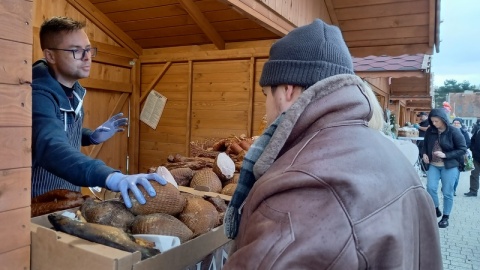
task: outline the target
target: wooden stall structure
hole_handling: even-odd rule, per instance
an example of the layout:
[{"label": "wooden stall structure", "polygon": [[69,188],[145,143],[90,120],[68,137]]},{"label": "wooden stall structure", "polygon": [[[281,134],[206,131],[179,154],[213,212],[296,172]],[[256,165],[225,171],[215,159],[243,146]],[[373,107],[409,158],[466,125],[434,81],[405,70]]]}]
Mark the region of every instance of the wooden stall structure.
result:
[{"label": "wooden stall structure", "polygon": [[[372,55],[432,54],[435,46],[438,52],[439,0],[394,1],[384,0],[135,0],[4,0],[0,6],[3,12],[0,38],[4,67],[0,72],[0,130],[2,142],[0,189],[0,213],[1,229],[0,260],[7,269],[28,269],[29,238],[31,143],[31,100],[30,95],[31,63],[42,57],[38,37],[39,28],[44,19],[54,16],[67,16],[87,22],[86,30],[93,46],[98,48],[98,55],[93,60],[90,77],[81,81],[88,91],[84,105],[86,115],[84,126],[95,128],[115,113],[122,112],[129,117],[129,130],[100,145],[83,149],[84,153],[101,160],[125,173],[138,173],[164,162],[168,154],[177,153],[188,155],[190,142],[210,138],[244,134],[250,136],[259,134],[264,111],[264,97],[259,88],[258,81],[272,43],[296,27],[310,23],[315,17],[340,27],[351,52],[356,58]],[[138,120],[147,94],[154,89],[166,96],[168,100],[157,128],[153,129]],[[377,91],[385,107],[390,101],[392,80],[373,76],[367,80],[383,91]]]},{"label": "wooden stall structure", "polygon": [[0,73],[0,187],[0,269],[30,269],[30,201],[31,185],[30,181],[31,173],[31,92],[29,84],[31,80],[32,48],[32,1],[5,0],[0,2],[0,48],[0,57],[2,65]]},{"label": "wooden stall structure", "polygon": [[[114,113],[122,111],[130,117],[129,133],[116,137],[102,146],[97,146],[84,150],[87,154],[105,160],[109,165],[130,173],[141,172],[165,162],[167,156],[172,153],[189,154],[189,142],[211,138],[245,134],[249,136],[258,134],[264,111],[264,96],[259,92],[258,81],[263,64],[268,58],[268,51],[273,42],[296,27],[309,23],[315,18],[320,18],[329,23],[339,26],[351,51],[354,56],[414,53],[432,53],[438,39],[437,0],[395,1],[370,0],[361,2],[348,0],[300,1],[250,0],[163,0],[159,1],[143,0],[139,1],[117,0],[55,0],[53,6],[51,1],[35,0],[34,29],[35,35],[43,19],[53,16],[68,16],[86,21],[88,33],[93,45],[99,47],[99,54],[94,60],[91,77],[81,82],[89,91],[86,102],[86,127],[95,127]],[[158,126],[154,130],[138,120],[145,98],[152,89],[167,97],[167,102]],[[34,60],[42,56],[34,39]],[[383,103],[390,102],[385,91]]]},{"label": "wooden stall structure", "polygon": [[371,56],[363,58],[354,58],[354,66],[357,75],[365,79],[370,85],[376,94],[383,108],[387,108],[396,115],[397,123],[401,126],[407,122],[414,123],[418,122],[416,116],[419,111],[430,111],[432,107],[431,82],[430,67],[431,59],[430,55],[420,54],[414,55],[386,56]]}]

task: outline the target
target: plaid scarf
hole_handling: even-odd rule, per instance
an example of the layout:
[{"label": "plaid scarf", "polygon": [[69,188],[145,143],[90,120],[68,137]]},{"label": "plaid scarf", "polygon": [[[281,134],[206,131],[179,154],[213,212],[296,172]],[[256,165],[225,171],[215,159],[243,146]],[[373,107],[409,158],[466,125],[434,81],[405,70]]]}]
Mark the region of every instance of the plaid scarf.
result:
[{"label": "plaid scarf", "polygon": [[235,191],[225,213],[224,220],[224,226],[225,234],[228,238],[233,239],[235,238],[238,232],[241,216],[241,207],[256,181],[261,175],[254,175],[253,169],[255,164],[262,154],[265,148],[269,143],[274,133],[282,119],[284,114],[281,114],[267,129],[259,138],[257,138],[248,151],[244,158],[240,172],[239,180]]}]

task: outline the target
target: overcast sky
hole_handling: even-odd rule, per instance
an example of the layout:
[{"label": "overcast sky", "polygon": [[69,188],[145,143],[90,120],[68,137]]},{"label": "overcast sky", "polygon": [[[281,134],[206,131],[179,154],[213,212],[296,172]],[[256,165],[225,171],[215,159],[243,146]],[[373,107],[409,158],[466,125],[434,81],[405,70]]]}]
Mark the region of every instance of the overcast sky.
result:
[{"label": "overcast sky", "polygon": [[434,74],[434,86],[442,86],[444,81],[448,79],[454,79],[460,82],[466,80],[476,86],[480,85],[480,0],[441,0],[441,20],[443,21],[440,25],[440,52],[433,55],[432,60],[432,71]]}]

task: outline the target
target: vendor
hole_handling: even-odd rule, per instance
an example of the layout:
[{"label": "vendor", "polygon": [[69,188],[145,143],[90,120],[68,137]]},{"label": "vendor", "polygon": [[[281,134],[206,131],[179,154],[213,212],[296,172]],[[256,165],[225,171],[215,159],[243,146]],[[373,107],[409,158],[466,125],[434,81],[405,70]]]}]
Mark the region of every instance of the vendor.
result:
[{"label": "vendor", "polygon": [[127,118],[122,118],[122,114],[116,115],[93,131],[82,127],[84,117],[83,104],[86,91],[77,80],[89,77],[92,59],[98,51],[92,46],[84,30],[85,24],[65,17],[53,17],[43,23],[40,29],[40,43],[45,58],[33,64],[32,99],[32,198],[55,189],[65,189],[75,191],[80,191],[80,187],[105,187],[116,192],[120,192],[127,207],[131,207],[131,203],[128,193],[129,189],[142,205],[146,201],[136,184],[141,184],[150,196],[156,196],[155,191],[148,180],[154,180],[165,186],[166,180],[154,173],[149,174],[124,175],[118,170],[109,167],[101,160],[89,158],[80,151],[80,146],[85,146],[102,143],[110,138],[117,132],[121,132],[127,123]]}]

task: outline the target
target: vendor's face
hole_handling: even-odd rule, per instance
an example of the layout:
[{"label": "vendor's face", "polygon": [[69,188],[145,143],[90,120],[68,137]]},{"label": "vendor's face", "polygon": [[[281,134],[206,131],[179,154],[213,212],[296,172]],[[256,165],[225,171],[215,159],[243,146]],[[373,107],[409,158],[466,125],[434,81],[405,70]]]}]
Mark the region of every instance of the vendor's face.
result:
[{"label": "vendor's face", "polygon": [[461,125],[460,121],[454,121],[453,124],[453,126],[457,128],[461,128],[462,125]]},{"label": "vendor's face", "polygon": [[445,128],[445,124],[441,118],[437,117],[431,117],[431,120],[433,124],[437,129],[441,129]]},{"label": "vendor's face", "polygon": [[91,45],[87,36],[84,30],[76,30],[74,31],[64,32],[60,33],[58,39],[57,37],[58,42],[55,46],[56,49],[65,49],[63,50],[52,50],[46,49],[50,57],[47,57],[47,60],[55,72],[55,76],[58,81],[66,86],[71,86],[79,79],[88,77],[90,72],[91,62],[91,51],[85,53],[83,58],[77,56],[75,60],[72,51],[64,51],[67,50],[78,50],[82,53],[84,49],[89,49]]}]

